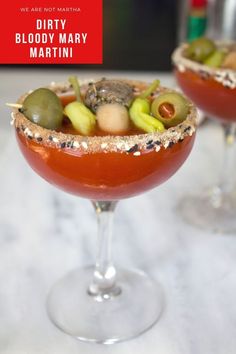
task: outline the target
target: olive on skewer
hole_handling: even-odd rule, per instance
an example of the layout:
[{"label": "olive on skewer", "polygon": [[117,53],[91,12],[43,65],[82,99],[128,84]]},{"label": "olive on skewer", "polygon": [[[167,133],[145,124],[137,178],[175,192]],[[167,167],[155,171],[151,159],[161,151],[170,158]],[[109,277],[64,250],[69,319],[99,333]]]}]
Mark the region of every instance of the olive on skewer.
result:
[{"label": "olive on skewer", "polygon": [[56,129],[61,126],[63,117],[63,109],[62,104],[59,98],[52,90],[45,88],[40,88],[35,90],[27,96],[23,102],[22,106],[20,110],[28,119],[37,124],[45,128],[50,129]]}]

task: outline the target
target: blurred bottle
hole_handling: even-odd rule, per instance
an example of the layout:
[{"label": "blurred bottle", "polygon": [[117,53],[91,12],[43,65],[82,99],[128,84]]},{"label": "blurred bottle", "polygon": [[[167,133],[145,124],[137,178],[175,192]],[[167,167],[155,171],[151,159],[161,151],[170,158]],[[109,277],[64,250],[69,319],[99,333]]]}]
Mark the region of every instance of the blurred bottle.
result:
[{"label": "blurred bottle", "polygon": [[236,0],[208,0],[209,4],[208,9],[208,25],[207,34],[210,38],[215,39],[223,39],[236,40]]},{"label": "blurred bottle", "polygon": [[[185,42],[190,42],[193,40],[206,35],[207,31],[209,10],[208,9],[208,0],[178,0],[178,32],[177,30],[178,36],[178,44]],[[204,112],[198,109],[198,123],[199,125],[204,121],[206,117]]]},{"label": "blurred bottle", "polygon": [[180,43],[186,41],[191,41],[195,39],[205,35],[207,28],[208,4],[208,0],[179,0],[178,12],[178,42]]},{"label": "blurred bottle", "polygon": [[187,26],[187,41],[191,41],[197,38],[204,36],[206,32],[207,26],[207,0],[191,0],[190,3]]}]

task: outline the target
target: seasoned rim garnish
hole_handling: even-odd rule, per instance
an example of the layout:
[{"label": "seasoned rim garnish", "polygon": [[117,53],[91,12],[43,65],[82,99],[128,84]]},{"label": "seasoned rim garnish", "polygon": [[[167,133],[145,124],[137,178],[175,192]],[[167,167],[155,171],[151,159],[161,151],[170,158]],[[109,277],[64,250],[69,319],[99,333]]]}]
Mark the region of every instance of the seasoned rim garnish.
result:
[{"label": "seasoned rim garnish", "polygon": [[[13,109],[12,115],[13,123],[17,131],[28,139],[33,140],[39,144],[53,148],[78,150],[84,153],[111,152],[116,152],[131,153],[135,156],[139,156],[143,152],[147,150],[152,150],[159,151],[161,147],[170,148],[176,143],[183,141],[185,137],[190,136],[195,132],[196,126],[196,118],[197,114],[195,106],[188,100],[189,104],[189,113],[186,119],[181,123],[162,132],[146,133],[134,135],[116,136],[118,135],[94,136],[86,136],[67,134],[44,128],[32,122],[28,119],[17,109]],[[71,87],[68,83],[53,83],[47,87],[59,95],[74,94]],[[128,83],[133,86],[134,95],[137,95],[146,88],[147,84],[141,81],[121,80]],[[153,98],[161,92],[176,92],[160,86],[154,93]],[[85,92],[89,84],[88,81],[81,81],[81,94]],[[22,103],[26,96],[31,92],[28,92],[19,99],[17,103]]]},{"label": "seasoned rim garnish", "polygon": [[[176,68],[181,72],[188,70],[198,73],[201,77],[206,79],[211,78],[220,83],[225,87],[232,89],[236,89],[236,71],[231,69],[225,68],[214,68],[197,62],[187,58],[183,55],[188,45],[187,43],[183,43],[173,52],[172,57],[172,61]],[[220,47],[226,48],[232,46],[232,42],[215,42]]]}]

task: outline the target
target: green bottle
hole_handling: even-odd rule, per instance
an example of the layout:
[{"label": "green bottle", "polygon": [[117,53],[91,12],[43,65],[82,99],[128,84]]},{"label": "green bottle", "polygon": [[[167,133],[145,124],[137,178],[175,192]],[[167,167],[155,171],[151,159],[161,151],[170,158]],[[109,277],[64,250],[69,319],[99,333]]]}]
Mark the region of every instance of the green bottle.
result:
[{"label": "green bottle", "polygon": [[190,3],[190,8],[187,25],[187,41],[191,42],[191,41],[200,37],[204,36],[206,31],[207,25],[207,0],[191,0]]}]

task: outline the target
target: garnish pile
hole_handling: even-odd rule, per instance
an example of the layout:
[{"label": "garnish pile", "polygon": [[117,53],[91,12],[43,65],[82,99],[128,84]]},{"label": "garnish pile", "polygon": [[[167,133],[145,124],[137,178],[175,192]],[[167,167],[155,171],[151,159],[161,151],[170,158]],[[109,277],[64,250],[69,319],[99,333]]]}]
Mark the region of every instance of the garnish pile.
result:
[{"label": "garnish pile", "polygon": [[159,131],[163,131],[167,128],[175,126],[186,119],[189,111],[189,104],[186,100],[180,93],[172,92],[156,92],[160,82],[156,79],[149,87],[138,95],[134,91],[133,86],[126,82],[121,80],[110,80],[104,79],[89,85],[86,91],[82,98],[79,85],[76,77],[70,77],[69,80],[75,92],[76,99],[63,107],[60,98],[51,90],[47,88],[41,88],[37,89],[28,95],[25,99],[20,110],[29,120],[45,128],[58,131],[63,124],[63,118],[67,117],[76,131],[80,134],[86,136],[95,135],[97,128],[111,135],[118,135],[127,134],[133,125],[143,133],[149,133]]},{"label": "garnish pile", "polygon": [[201,63],[210,67],[215,68],[224,68],[229,69],[236,70],[236,44],[228,45],[224,45],[218,44],[214,41],[208,38],[203,37],[195,40],[190,43],[187,47],[184,54],[186,58],[190,59],[196,62]]}]

